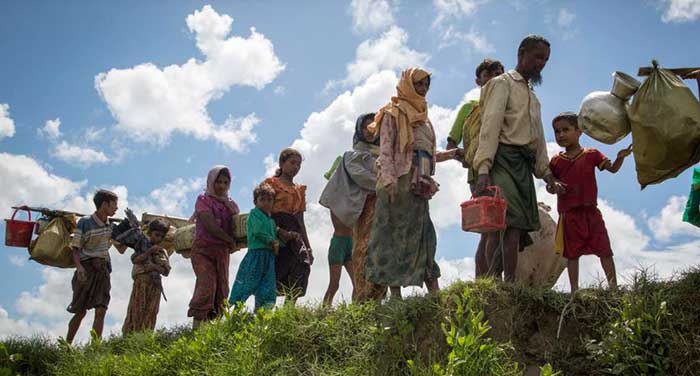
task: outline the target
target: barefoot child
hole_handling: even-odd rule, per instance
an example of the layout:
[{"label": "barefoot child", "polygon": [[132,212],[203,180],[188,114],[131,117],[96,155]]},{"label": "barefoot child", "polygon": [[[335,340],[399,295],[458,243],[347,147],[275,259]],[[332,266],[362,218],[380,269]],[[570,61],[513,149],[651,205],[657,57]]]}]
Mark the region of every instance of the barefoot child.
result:
[{"label": "barefoot child", "polygon": [[161,276],[167,276],[171,269],[168,259],[168,252],[159,245],[165,237],[169,229],[168,224],[161,220],[157,219],[148,223],[148,238],[150,242],[150,247],[146,252],[133,254],[131,258],[133,264],[132,273],[133,285],[126,316],[122,330],[124,336],[132,332],[148,330],[152,332],[155,328],[162,290]]},{"label": "barefoot child", "polygon": [[239,267],[229,300],[233,306],[238,302],[245,302],[251,295],[255,295],[255,309],[262,307],[271,308],[275,303],[277,294],[276,290],[275,257],[279,250],[279,244],[278,237],[287,241],[300,238],[298,233],[286,231],[277,227],[274,220],[270,217],[275,197],[275,191],[270,185],[262,183],[253,191],[255,208],[250,212],[247,223],[247,232],[248,250]]},{"label": "barefoot child", "polygon": [[118,207],[118,198],[115,193],[105,190],[100,190],[95,193],[93,199],[96,209],[94,214],[84,217],[79,220],[70,245],[76,268],[71,284],[73,292],[71,302],[67,309],[73,316],[69,323],[66,341],[71,344],[88,309],[95,309],[94,321],[92,328],[98,338],[101,338],[106,313],[110,300],[111,281],[110,283],[111,265],[109,252],[112,227],[108,221],[109,217],[114,215]]},{"label": "barefoot child", "polygon": [[[615,174],[620,168],[624,160],[632,151],[631,147],[621,150],[613,164],[597,149],[583,149],[579,142],[582,132],[577,123],[577,115],[571,112],[564,112],[552,119],[556,142],[567,150],[552,158],[550,168],[554,176],[565,184],[565,192],[558,195],[559,224],[557,231],[557,251],[563,250],[563,255],[568,261],[568,271],[572,293],[578,289],[579,259],[581,255],[593,254],[599,257],[610,288],[617,288],[615,267],[608,234],[601,213],[597,207],[597,187],[595,175],[595,167]],[[547,189],[550,193],[554,193],[553,187],[548,184]],[[563,240],[563,248],[560,241]]]}]

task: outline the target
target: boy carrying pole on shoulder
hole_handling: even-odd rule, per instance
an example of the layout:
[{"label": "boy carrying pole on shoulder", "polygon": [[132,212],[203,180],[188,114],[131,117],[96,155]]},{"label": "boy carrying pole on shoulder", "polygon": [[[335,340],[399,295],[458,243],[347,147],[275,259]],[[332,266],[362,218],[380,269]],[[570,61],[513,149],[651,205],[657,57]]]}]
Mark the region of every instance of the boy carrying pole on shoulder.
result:
[{"label": "boy carrying pole on shoulder", "polygon": [[[111,265],[109,251],[112,228],[107,219],[116,213],[118,206],[118,198],[115,193],[105,190],[98,190],[92,199],[97,210],[92,215],[81,218],[78,222],[71,244],[73,259],[77,267],[71,283],[73,293],[71,302],[67,310],[75,316],[69,322],[66,342],[71,344],[88,309],[95,309],[94,323],[92,327],[97,338],[101,338],[104,325],[104,320],[110,299],[110,283]],[[123,253],[125,247],[118,250]]]}]

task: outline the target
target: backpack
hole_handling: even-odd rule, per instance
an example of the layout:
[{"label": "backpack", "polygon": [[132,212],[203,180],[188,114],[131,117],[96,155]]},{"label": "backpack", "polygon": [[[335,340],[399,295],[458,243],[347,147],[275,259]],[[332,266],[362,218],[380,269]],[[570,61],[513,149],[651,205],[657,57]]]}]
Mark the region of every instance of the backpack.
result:
[{"label": "backpack", "polygon": [[473,161],[478,147],[481,124],[480,104],[477,102],[473,106],[471,111],[465,119],[463,127],[464,158],[464,165],[471,170],[473,167]]}]

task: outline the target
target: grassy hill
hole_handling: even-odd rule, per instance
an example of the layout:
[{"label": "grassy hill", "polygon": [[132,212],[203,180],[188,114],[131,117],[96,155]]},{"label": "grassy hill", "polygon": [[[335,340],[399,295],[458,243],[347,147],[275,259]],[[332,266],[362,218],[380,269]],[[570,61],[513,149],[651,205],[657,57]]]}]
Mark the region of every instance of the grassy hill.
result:
[{"label": "grassy hill", "polygon": [[453,284],[438,296],[417,297],[385,304],[342,305],[333,309],[300,307],[283,307],[255,315],[234,308],[224,319],[193,332],[186,328],[173,328],[152,334],[137,334],[126,338],[112,337],[102,342],[71,348],[44,338],[11,338],[0,343],[0,375],[350,375],[589,375],[608,374],[631,375],[698,375],[700,371],[700,269],[693,269],[669,281],[656,281],[641,272],[628,287],[619,291],[583,290],[572,297],[568,294],[483,280]]}]

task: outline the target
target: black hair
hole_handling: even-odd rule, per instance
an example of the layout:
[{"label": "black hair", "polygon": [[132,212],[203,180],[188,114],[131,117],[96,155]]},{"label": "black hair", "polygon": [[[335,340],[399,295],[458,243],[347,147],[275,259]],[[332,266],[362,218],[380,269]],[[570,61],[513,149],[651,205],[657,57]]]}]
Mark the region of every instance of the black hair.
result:
[{"label": "black hair", "polygon": [[521,42],[518,48],[518,53],[528,51],[537,46],[538,44],[543,43],[550,48],[551,46],[550,42],[541,35],[531,34],[525,37]]},{"label": "black hair", "polygon": [[552,126],[556,122],[562,120],[560,121],[565,121],[574,126],[574,127],[578,129],[579,128],[578,123],[578,116],[576,113],[568,111],[569,112],[563,112],[554,117],[552,121]]},{"label": "black hair", "polygon": [[486,58],[477,66],[475,73],[477,78],[479,78],[481,73],[484,71],[492,72],[500,68],[501,71],[505,71],[503,64],[498,60]]},{"label": "black hair", "polygon": [[302,160],[302,156],[300,152],[295,149],[291,148],[287,148],[283,150],[280,153],[278,160],[278,165],[281,167],[276,170],[275,175],[277,177],[281,176],[282,172],[281,169],[282,164],[291,158],[295,156],[298,156]]},{"label": "black hair", "polygon": [[169,230],[169,225],[164,221],[160,219],[156,219],[151,221],[148,223],[148,228],[150,232],[157,231],[161,232],[165,235]]},{"label": "black hair", "polygon": [[[363,131],[369,126],[369,124],[365,125],[366,119],[374,119],[376,113],[368,113],[361,115],[357,118],[355,128],[355,132],[353,136],[353,145],[354,145],[360,142],[369,142],[365,139]],[[379,137],[376,137],[373,144],[379,145]]]},{"label": "black hair", "polygon": [[97,209],[99,210],[103,203],[114,201],[118,200],[118,196],[113,192],[107,190],[101,189],[94,194],[93,201]]},{"label": "black hair", "polygon": [[262,183],[255,188],[253,193],[254,203],[256,203],[259,198],[262,197],[270,197],[274,199],[276,193],[272,186],[266,183]]}]

